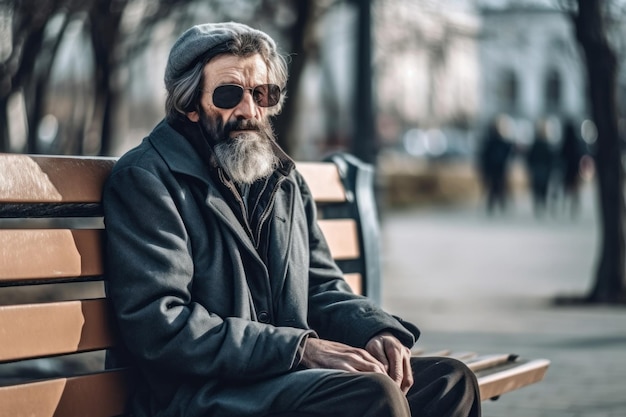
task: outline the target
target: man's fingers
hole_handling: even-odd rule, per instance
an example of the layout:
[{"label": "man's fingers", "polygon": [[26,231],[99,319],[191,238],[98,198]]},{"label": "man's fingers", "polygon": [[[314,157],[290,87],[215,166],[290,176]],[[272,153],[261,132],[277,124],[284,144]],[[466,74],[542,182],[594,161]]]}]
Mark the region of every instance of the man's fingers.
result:
[{"label": "man's fingers", "polygon": [[406,394],[414,382],[410,363],[411,351],[389,332],[383,332],[370,340],[366,346],[366,350],[369,352],[385,365],[388,374],[400,388]]},{"label": "man's fingers", "polygon": [[367,351],[381,363],[384,367],[386,372],[388,373],[389,367],[389,361],[386,354],[384,344],[384,338],[378,337],[372,340],[371,344],[368,344]]},{"label": "man's fingers", "polygon": [[355,350],[352,355],[349,356],[349,361],[358,371],[365,372],[370,372],[387,373],[385,365],[383,364],[372,355],[368,352],[364,350],[355,348]]},{"label": "man's fingers", "polygon": [[388,374],[399,386],[403,382],[404,374],[404,359],[403,361],[404,346],[394,343],[394,339],[385,338],[383,341],[385,354],[388,359]]},{"label": "man's fingers", "polygon": [[362,372],[371,372],[387,374],[386,370],[383,364],[372,358],[374,360],[356,359],[358,360],[346,361],[351,364],[357,371]]},{"label": "man's fingers", "polygon": [[385,366],[367,351],[339,343],[320,339],[310,338],[306,343],[302,359],[302,364],[307,367],[312,368],[319,368],[338,369],[356,372],[371,372],[386,373]]},{"label": "man's fingers", "polygon": [[406,394],[412,386],[414,382],[413,376],[413,372],[411,366],[410,359],[411,357],[410,350],[403,360],[403,364],[404,372],[403,371],[404,378],[402,382],[400,387],[402,391]]}]

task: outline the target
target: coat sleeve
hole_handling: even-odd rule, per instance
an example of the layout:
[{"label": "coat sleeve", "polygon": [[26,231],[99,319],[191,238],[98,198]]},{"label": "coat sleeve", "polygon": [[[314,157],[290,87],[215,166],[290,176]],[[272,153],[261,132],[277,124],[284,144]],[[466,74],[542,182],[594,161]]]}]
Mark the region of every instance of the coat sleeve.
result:
[{"label": "coat sleeve", "polygon": [[404,344],[408,347],[413,347],[420,333],[417,327],[385,312],[378,305],[368,298],[354,294],[344,279],[343,274],[334,261],[322,232],[317,223],[316,207],[308,187],[299,175],[299,184],[308,222],[310,255],[309,272],[309,323],[321,338],[337,341],[358,347],[364,347],[371,338],[382,331],[390,331]]},{"label": "coat sleeve", "polygon": [[215,377],[234,380],[250,380],[261,379],[287,372],[298,364],[300,347],[310,331],[292,328],[281,328],[241,318],[222,318],[195,301],[192,293],[194,266],[186,227],[171,196],[181,188],[165,182],[150,171],[136,167],[126,167],[114,172],[108,180],[103,197],[107,232],[106,274],[109,281],[107,291],[112,301],[122,337],[131,353],[143,367],[181,377]]}]

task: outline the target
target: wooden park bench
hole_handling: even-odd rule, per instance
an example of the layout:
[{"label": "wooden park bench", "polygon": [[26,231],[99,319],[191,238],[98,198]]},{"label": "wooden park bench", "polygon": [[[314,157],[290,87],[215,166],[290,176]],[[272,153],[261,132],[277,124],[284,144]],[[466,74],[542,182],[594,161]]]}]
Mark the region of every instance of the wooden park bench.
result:
[{"label": "wooden park bench", "polygon": [[[0,417],[109,417],[123,414],[131,386],[126,382],[124,369],[105,369],[105,352],[117,343],[104,290],[102,241],[105,234],[100,203],[102,186],[116,160],[108,158],[64,157],[0,154]],[[373,189],[373,169],[346,155],[337,155],[323,163],[298,163],[298,168],[308,181],[319,208],[320,222],[333,254],[353,289],[380,302],[381,273],[378,242],[378,222]],[[541,380],[549,364],[548,360],[521,360],[510,354],[497,355],[469,355],[461,356],[476,373],[479,381],[482,399],[489,399]],[[455,352],[438,352],[454,356]]]}]

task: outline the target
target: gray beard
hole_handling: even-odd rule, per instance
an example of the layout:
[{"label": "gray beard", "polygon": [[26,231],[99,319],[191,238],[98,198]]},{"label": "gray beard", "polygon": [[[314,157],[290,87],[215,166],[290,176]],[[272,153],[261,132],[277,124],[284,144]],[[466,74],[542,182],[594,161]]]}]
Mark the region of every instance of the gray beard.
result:
[{"label": "gray beard", "polygon": [[[213,151],[218,163],[226,172],[232,181],[239,184],[248,185],[259,179],[269,176],[275,170],[279,163],[279,159],[276,155],[272,144],[275,140],[271,126],[267,121],[261,122],[250,120],[240,120],[223,125],[219,120],[212,120],[204,111],[200,111],[200,120],[203,130],[212,144]],[[231,138],[230,133],[238,130],[242,130]]]},{"label": "gray beard", "polygon": [[278,159],[271,144],[271,139],[262,130],[257,132],[242,132],[231,138],[221,141],[214,146],[214,152],[217,159],[220,164],[229,176],[235,183],[244,184],[252,184],[257,180],[268,176],[275,170],[278,164]]}]

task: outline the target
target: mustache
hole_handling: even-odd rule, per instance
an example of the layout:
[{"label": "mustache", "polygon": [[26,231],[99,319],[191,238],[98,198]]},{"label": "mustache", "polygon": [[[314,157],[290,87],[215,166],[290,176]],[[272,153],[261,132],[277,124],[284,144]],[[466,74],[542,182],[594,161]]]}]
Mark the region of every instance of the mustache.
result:
[{"label": "mustache", "polygon": [[227,135],[234,130],[249,130],[256,131],[260,132],[263,128],[262,124],[257,121],[252,119],[245,120],[236,120],[228,122],[223,126],[223,132]]},{"label": "mustache", "polygon": [[231,131],[251,131],[267,137],[271,140],[273,139],[273,131],[270,123],[266,120],[246,119],[240,119],[224,122],[220,117],[212,118],[205,112],[201,109],[199,112],[200,118],[200,129],[206,140],[211,146],[213,146],[222,142],[229,141]]}]

